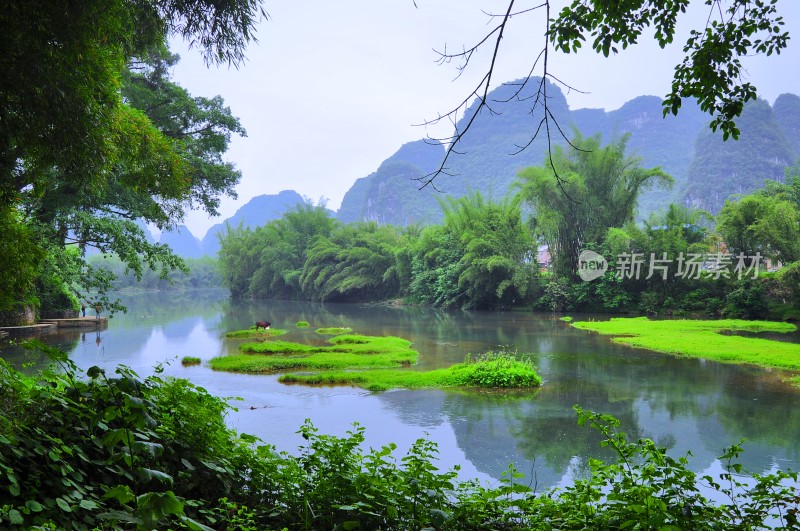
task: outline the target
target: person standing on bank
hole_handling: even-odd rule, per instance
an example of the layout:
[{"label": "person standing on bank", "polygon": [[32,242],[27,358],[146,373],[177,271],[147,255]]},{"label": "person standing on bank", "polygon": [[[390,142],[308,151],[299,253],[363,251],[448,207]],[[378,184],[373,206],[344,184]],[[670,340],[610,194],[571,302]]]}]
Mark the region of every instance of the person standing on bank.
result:
[{"label": "person standing on bank", "polygon": [[85,317],[86,315],[86,307],[85,303],[82,303],[81,306],[82,316]]}]

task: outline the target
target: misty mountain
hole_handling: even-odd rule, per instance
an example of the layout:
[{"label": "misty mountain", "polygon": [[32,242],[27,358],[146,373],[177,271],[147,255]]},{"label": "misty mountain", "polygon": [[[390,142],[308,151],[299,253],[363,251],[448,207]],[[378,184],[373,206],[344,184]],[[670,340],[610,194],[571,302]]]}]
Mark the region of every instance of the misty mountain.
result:
[{"label": "misty mountain", "polygon": [[[489,93],[490,109],[481,109],[473,124],[445,165],[446,172],[436,178],[434,187],[448,195],[459,197],[478,189],[488,198],[500,199],[509,192],[518,172],[526,166],[545,164],[548,146],[547,132],[543,127],[535,141],[531,138],[543,118],[542,105],[534,106],[540,78],[532,78],[523,86],[522,79],[499,87]],[[697,134],[706,127],[708,119],[692,101],[685,102],[678,116],[662,117],[661,99],[654,96],[642,96],[628,102],[619,109],[608,112],[601,109],[570,110],[565,97],[557,85],[547,82],[549,109],[555,119],[551,121],[550,140],[553,145],[567,145],[554,123],[571,139],[578,130],[584,137],[600,134],[604,144],[629,132],[628,154],[640,157],[645,168],[659,166],[675,178],[676,184],[672,190],[654,189],[647,191],[640,200],[640,216],[679,200],[686,181]],[[374,221],[399,224],[439,222],[442,217],[437,198],[443,195],[429,186],[418,192],[420,178],[440,165],[444,147],[429,145],[422,159],[416,153],[427,144],[420,140],[404,146],[381,165],[376,172],[357,180],[345,197],[338,218],[343,221]],[[477,100],[467,110],[456,126],[461,131],[477,111]]]},{"label": "misty mountain", "polygon": [[[780,118],[764,99],[746,103],[741,115],[737,121],[737,125],[741,132],[738,141],[723,141],[721,132],[714,132],[706,128],[698,135],[684,193],[685,203],[717,214],[727,198],[733,194],[747,194],[763,186],[766,179],[783,180],[785,168],[797,160],[798,153],[792,146],[800,141],[796,123]],[[781,105],[787,113],[798,110],[796,96],[781,99]]]},{"label": "misty mountain", "polygon": [[159,239],[159,243],[166,244],[172,249],[174,253],[183,258],[198,258],[204,255],[200,240],[192,234],[186,225],[180,225],[170,231],[166,231],[162,232]]},{"label": "misty mountain", "polygon": [[669,115],[664,118],[660,98],[653,96],[640,96],[626,103],[617,110],[611,111],[580,109],[571,113],[576,128],[587,137],[599,133],[605,143],[630,132],[626,154],[641,158],[642,165],[647,168],[659,167],[676,180],[672,189],[652,188],[645,191],[639,199],[639,217],[644,218],[651,212],[665,207],[671,202],[679,202],[688,176],[688,170],[693,158],[694,144],[696,136],[707,127],[708,118],[693,101],[685,102],[677,116]]},{"label": "misty mountain", "polygon": [[422,178],[435,170],[444,155],[444,147],[440,144],[420,140],[403,145],[397,152],[382,163],[376,172],[357,180],[344,197],[340,208],[337,213],[337,217],[341,222],[373,221],[383,224],[391,224],[404,226],[412,224],[430,224],[436,220],[432,215],[438,208],[437,198],[441,196],[433,187],[426,187],[420,190]]},{"label": "misty mountain", "polygon": [[235,214],[226,220],[211,227],[203,238],[200,243],[203,254],[212,256],[216,254],[219,249],[218,234],[225,234],[225,227],[226,223],[233,227],[237,227],[240,223],[246,228],[254,228],[265,225],[270,221],[278,219],[286,212],[305,202],[304,197],[292,190],[285,190],[273,195],[262,195],[254,197],[247,203],[237,210]]},{"label": "misty mountain", "polygon": [[[685,100],[678,115],[664,117],[660,97],[640,96],[611,111],[600,109],[570,110],[559,86],[547,84],[549,109],[562,131],[571,138],[578,130],[584,137],[600,134],[604,145],[628,133],[627,154],[640,158],[643,168],[659,167],[675,179],[673,189],[654,188],[645,191],[639,201],[638,218],[643,218],[673,202],[696,206],[717,212],[730,194],[747,193],[763,186],[764,179],[782,179],[785,166],[793,165],[800,154],[800,97],[785,93],[776,100],[773,110],[766,101],[750,101],[737,123],[741,132],[739,140],[723,142],[721,133],[712,133],[708,126],[710,119],[692,100]],[[499,199],[509,192],[519,170],[527,166],[544,164],[547,156],[547,134],[543,129],[535,140],[530,140],[543,118],[541,106],[534,107],[540,79],[532,78],[524,85],[521,79],[494,89],[488,96],[491,109],[482,109],[457,149],[461,153],[452,155],[445,165],[446,172],[435,179],[435,188],[457,198],[477,189],[490,198]],[[420,141],[404,146],[369,176],[358,179],[346,196],[339,214],[341,221],[367,220],[398,224],[439,222],[442,216],[436,198],[441,195],[427,187],[419,192],[419,179],[441,164],[434,156],[444,151],[442,146],[428,146],[423,158],[417,154],[427,145]],[[462,130],[477,111],[477,100],[467,110],[455,128]],[[551,122],[550,139],[553,145],[565,146],[566,142]]]},{"label": "misty mountain", "polygon": [[782,94],[776,100],[773,106],[773,110],[775,118],[795,155],[800,157],[800,96],[793,94]]}]

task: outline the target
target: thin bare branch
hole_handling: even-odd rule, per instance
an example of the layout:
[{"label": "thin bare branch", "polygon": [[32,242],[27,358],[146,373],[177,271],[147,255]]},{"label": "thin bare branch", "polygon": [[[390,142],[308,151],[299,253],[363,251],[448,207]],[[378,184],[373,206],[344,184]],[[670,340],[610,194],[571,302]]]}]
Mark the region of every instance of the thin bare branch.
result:
[{"label": "thin bare branch", "polygon": [[[468,96],[449,112],[432,120],[427,120],[420,124],[426,126],[438,124],[446,117],[453,125],[453,134],[443,138],[429,138],[430,143],[446,144],[445,155],[436,170],[415,180],[421,182],[420,189],[433,184],[434,180],[440,175],[454,176],[448,165],[454,155],[460,154],[457,148],[473,125],[481,112],[487,111],[494,116],[500,113],[490,105],[488,96],[503,37],[511,18],[544,8],[545,12],[545,45],[536,57],[526,78],[518,83],[506,83],[517,88],[505,99],[492,99],[491,102],[504,103],[534,99],[529,112],[532,116],[541,107],[543,115],[528,143],[514,146],[518,149],[512,155],[518,154],[530,147],[541,134],[546,134],[548,161],[562,191],[569,197],[564,188],[564,182],[554,165],[552,151],[554,146],[552,135],[557,133],[570,146],[575,149],[580,149],[572,143],[549,108],[548,85],[549,79],[571,91],[584,92],[565,83],[557,77],[549,73],[548,68],[550,8],[550,1],[546,0],[533,7],[514,11],[515,0],[510,0],[503,15],[484,11],[491,21],[499,18],[499,22],[488,31],[478,43],[457,53],[439,52],[438,64],[449,63],[454,60],[460,60],[457,79],[463,73],[479,49],[491,41],[494,45],[489,65],[486,72]],[[543,70],[537,90],[530,95],[524,95],[524,91],[540,63]],[[459,117],[470,111],[470,106],[474,99],[478,99],[465,124],[459,126]]]},{"label": "thin bare branch", "polygon": [[[472,93],[479,97],[479,103],[467,124],[461,131],[456,130],[448,146],[444,157],[438,169],[418,180],[422,183],[420,190],[433,183],[433,180],[447,168],[447,163],[456,146],[461,140],[464,134],[468,131],[483,108],[488,107],[487,98],[495,65],[506,25],[512,12],[515,0],[511,0],[504,16],[499,24],[477,45],[468,51],[467,62],[473,52],[493,34],[497,33],[491,60],[488,70]],[[463,103],[458,107],[446,115],[452,119],[457,117],[459,111],[463,106],[465,111],[468,107],[468,103]],[[463,101],[468,102],[469,98]]]}]

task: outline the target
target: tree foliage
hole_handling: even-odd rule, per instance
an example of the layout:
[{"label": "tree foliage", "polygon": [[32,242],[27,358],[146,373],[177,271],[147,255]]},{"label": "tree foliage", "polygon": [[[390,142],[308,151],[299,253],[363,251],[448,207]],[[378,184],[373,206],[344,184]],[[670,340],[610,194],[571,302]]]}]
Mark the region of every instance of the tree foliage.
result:
[{"label": "tree foliage", "polygon": [[[743,79],[746,73],[741,57],[777,54],[787,46],[789,35],[779,14],[776,0],[728,0],[708,2],[709,15],[705,28],[693,28],[683,47],[685,57],[675,68],[671,90],[663,100],[664,115],[678,113],[684,99],[695,98],[702,110],[712,115],[711,129],[722,130],[724,138],[738,138],[739,132],[734,121],[741,113],[746,102],[757,99],[756,87]],[[607,57],[637,43],[652,26],[659,46],[663,48],[673,42],[678,22],[692,2],[688,0],[624,0],[613,2],[590,0],[575,0],[551,21],[548,36],[556,50],[568,53],[577,51],[587,39],[591,39],[591,49]]]},{"label": "tree foliage", "polygon": [[458,289],[463,298],[462,307],[489,308],[523,302],[534,294],[537,269],[535,254],[536,247],[533,237],[523,222],[520,198],[508,198],[498,203],[485,200],[481,194],[477,193],[443,202],[444,218],[444,228],[459,240],[461,252],[458,261]]},{"label": "tree foliage", "polygon": [[305,205],[258,229],[231,228],[221,239],[220,259],[225,283],[235,297],[296,298],[325,301],[380,301],[405,295],[416,301],[447,307],[475,307],[486,308],[530,302],[535,295],[537,270],[534,257],[535,245],[527,227],[523,222],[518,198],[493,204],[476,195],[442,203],[446,220],[442,226],[402,229],[370,223],[341,224],[332,219],[322,206]]},{"label": "tree foliage", "polygon": [[327,237],[319,237],[308,251],[300,281],[301,288],[305,296],[314,300],[327,301],[346,300],[350,301],[371,300],[383,300],[397,295],[400,290],[395,254],[401,247],[402,235],[398,228],[391,226],[380,226],[373,222],[371,223],[340,225]]},{"label": "tree foliage", "polygon": [[[450,175],[450,156],[462,152],[476,118],[482,110],[496,116],[495,105],[509,100],[494,100],[488,95],[494,80],[495,68],[503,54],[504,37],[510,33],[515,22],[527,15],[542,13],[542,46],[531,56],[531,75],[541,71],[541,77],[509,83],[515,93],[511,98],[530,102],[530,115],[536,116],[527,141],[518,145],[521,151],[532,145],[540,135],[544,137],[551,155],[553,146],[567,138],[564,132],[565,125],[550,108],[549,79],[572,90],[571,80],[553,74],[551,48],[564,53],[576,53],[588,40],[592,50],[605,56],[618,53],[652,35],[662,48],[673,43],[679,19],[686,19],[691,0],[573,0],[556,14],[551,12],[554,3],[549,0],[539,1],[520,6],[515,0],[510,0],[500,9],[486,12],[488,28],[475,44],[452,47],[457,51],[438,52],[440,64],[456,62],[459,73],[477,63],[482,49],[486,47],[487,64],[466,97],[451,110],[425,123],[434,124],[446,119],[455,124],[462,113],[469,118],[448,137],[435,139],[449,145],[439,168],[420,180],[427,186],[441,174]],[[757,98],[757,88],[746,80],[747,72],[742,62],[746,56],[779,54],[787,45],[789,38],[775,0],[705,0],[708,12],[705,22],[692,28],[683,47],[684,59],[675,67],[671,89],[662,102],[664,116],[678,113],[685,99],[695,99],[703,111],[712,115],[711,129],[721,130],[724,138],[738,138],[739,130],[735,124],[746,103]],[[528,84],[534,85],[534,95],[520,97]]]},{"label": "tree foliage", "polygon": [[584,138],[578,134],[569,149],[555,148],[553,155],[543,166],[528,168],[519,173],[517,184],[520,195],[532,206],[537,227],[554,256],[554,270],[558,275],[575,276],[578,258],[582,245],[588,242],[602,243],[609,228],[620,227],[633,220],[638,196],[643,190],[656,185],[671,185],[672,179],[658,168],[648,169],[640,168],[638,159],[625,155],[628,135],[603,147],[599,136]]},{"label": "tree foliage", "polygon": [[795,175],[789,174],[785,183],[771,182],[763,189],[741,198],[728,200],[720,213],[718,220],[718,230],[733,252],[747,253],[760,252],[763,256],[773,258],[785,264],[800,260],[800,203],[799,199],[800,179]]},{"label": "tree foliage", "polygon": [[[239,63],[261,11],[256,0],[174,2],[131,2],[124,0],[67,2],[50,0],[34,3],[16,1],[5,4],[0,17],[3,65],[14,76],[5,76],[0,85],[0,214],[27,227],[15,233],[22,239],[12,245],[25,246],[25,233],[33,234],[39,246],[38,252],[12,255],[15,269],[40,272],[45,254],[49,256],[48,268],[65,264],[63,248],[72,244],[84,251],[89,246],[117,254],[137,276],[144,267],[180,268],[182,262],[165,247],[150,244],[134,219],[168,229],[180,220],[188,207],[199,206],[214,214],[221,194],[231,195],[240,173],[221,159],[231,135],[245,132],[220,99],[191,98],[186,91],[169,80],[169,68],[178,60],[165,49],[168,36],[180,35],[200,47],[208,61]],[[93,276],[85,264],[41,273],[50,278],[61,276],[60,281],[85,297],[88,290],[103,288],[104,282],[82,283]],[[32,293],[4,280],[0,290],[19,303]]]}]

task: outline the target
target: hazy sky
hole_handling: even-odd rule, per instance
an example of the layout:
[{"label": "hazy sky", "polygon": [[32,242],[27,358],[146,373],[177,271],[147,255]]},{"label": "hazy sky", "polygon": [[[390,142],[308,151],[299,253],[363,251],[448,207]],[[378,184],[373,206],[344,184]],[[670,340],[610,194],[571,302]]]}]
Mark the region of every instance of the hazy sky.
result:
[{"label": "hazy sky", "polygon": [[[221,95],[248,132],[247,138],[234,137],[226,158],[242,171],[237,200],[223,198],[220,218],[211,218],[204,212],[191,212],[185,223],[201,239],[212,224],[223,221],[254,196],[292,189],[316,202],[323,196],[334,211],[355,180],[371,173],[404,143],[430,136],[447,136],[452,130],[447,122],[437,128],[414,126],[451,110],[470,94],[488,64],[489,55],[475,56],[469,69],[457,80],[456,63],[437,65],[434,49],[451,51],[475,44],[492,22],[481,10],[502,9],[506,3],[472,0],[415,0],[359,0],[326,1],[268,0],[263,4],[270,17],[258,24],[257,39],[247,50],[247,62],[239,68],[205,67],[197,51],[178,41],[171,48],[182,56],[173,78],[197,97]],[[664,96],[669,89],[674,65],[680,61],[684,37],[676,39],[676,45],[662,51],[649,36],[639,45],[608,59],[587,49],[575,55],[550,54],[550,72],[570,85],[589,94],[566,93],[571,109],[591,107],[613,110],[638,95]],[[800,1],[779,0],[779,8],[794,38],[781,56],[752,58],[747,64],[751,80],[770,103],[782,92],[800,93]],[[526,76],[543,45],[544,12],[516,17],[508,27],[492,86]],[[685,36],[692,22],[704,24],[709,9],[699,0],[677,29]],[[534,0],[521,8],[541,3]]]}]

